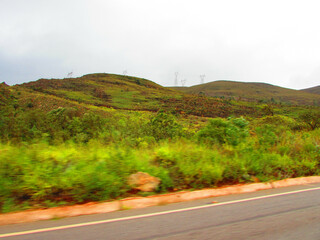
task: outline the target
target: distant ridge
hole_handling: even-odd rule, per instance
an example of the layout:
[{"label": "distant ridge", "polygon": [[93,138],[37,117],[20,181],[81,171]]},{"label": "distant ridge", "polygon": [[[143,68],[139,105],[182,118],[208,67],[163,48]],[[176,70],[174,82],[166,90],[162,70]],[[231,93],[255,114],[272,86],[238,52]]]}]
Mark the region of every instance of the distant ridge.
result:
[{"label": "distant ridge", "polygon": [[300,90],[302,91],[314,94],[320,94],[320,86],[318,86],[314,87]]},{"label": "distant ridge", "polygon": [[[211,82],[204,84],[197,85],[189,87],[185,87],[181,88],[177,87],[172,87],[172,89],[181,91],[186,93],[193,94],[202,94],[208,96],[215,97],[219,97],[233,99],[238,100],[260,102],[278,102],[297,105],[320,105],[320,95],[315,94],[315,92],[310,92],[299,90],[295,90],[281,87],[265,83],[251,82],[242,82],[222,80]],[[320,87],[318,89],[320,92]]]}]

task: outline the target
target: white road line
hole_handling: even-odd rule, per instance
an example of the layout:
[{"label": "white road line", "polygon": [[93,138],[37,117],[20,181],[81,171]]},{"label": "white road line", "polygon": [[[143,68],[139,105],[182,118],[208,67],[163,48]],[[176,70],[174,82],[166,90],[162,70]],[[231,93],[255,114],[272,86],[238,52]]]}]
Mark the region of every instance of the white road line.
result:
[{"label": "white road line", "polygon": [[215,207],[226,205],[251,201],[262,199],[275,197],[306,192],[311,191],[320,190],[320,187],[314,187],[316,188],[311,188],[300,190],[291,191],[283,193],[274,194],[262,196],[243,199],[230,201],[221,203],[216,203],[212,204],[186,208],[174,210],[145,214],[134,216],[125,217],[96,221],[89,222],[62,226],[46,228],[32,230],[17,232],[10,233],[0,234],[0,238],[16,236],[23,235],[32,234],[51,231],[67,229],[72,228],[81,227],[100,224],[107,223],[123,221],[136,219],[156,216],[168,214],[194,210],[206,208]]}]

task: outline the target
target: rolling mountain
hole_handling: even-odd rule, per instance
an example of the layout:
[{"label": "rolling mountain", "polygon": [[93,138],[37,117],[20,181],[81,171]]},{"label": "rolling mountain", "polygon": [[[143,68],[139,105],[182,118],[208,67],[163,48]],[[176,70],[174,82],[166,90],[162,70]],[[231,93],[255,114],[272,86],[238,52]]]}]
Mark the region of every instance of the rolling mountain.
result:
[{"label": "rolling mountain", "polygon": [[71,107],[77,109],[80,114],[90,110],[101,112],[109,112],[113,109],[119,109],[133,111],[153,111],[165,110],[174,113],[188,114],[207,117],[252,116],[259,116],[264,114],[261,110],[261,106],[265,103],[289,103],[282,106],[278,105],[276,112],[282,112],[291,113],[296,104],[298,109],[303,110],[305,105],[320,105],[320,95],[301,91],[283,88],[263,83],[249,83],[226,81],[219,81],[188,87],[172,87],[174,88],[163,87],[151,81],[141,78],[111,74],[101,73],[89,74],[76,78],[54,79],[42,79],[35,81],[13,86],[9,86],[4,84],[0,84],[0,98],[2,105],[0,108],[9,108],[21,111],[40,110],[47,112],[62,107],[67,108]]},{"label": "rolling mountain", "polygon": [[305,91],[288,89],[264,83],[241,82],[231,81],[225,81],[221,80],[193,86],[189,87],[173,87],[170,89],[178,90],[185,93],[192,94],[201,94],[206,96],[227,98],[232,99],[245,101],[264,102],[278,102],[296,105],[320,105],[320,95],[313,93]]},{"label": "rolling mountain", "polygon": [[314,87],[300,90],[302,91],[314,94],[320,94],[320,86],[318,86]]},{"label": "rolling mountain", "polygon": [[90,74],[77,78],[53,79],[43,79],[18,85],[6,87],[6,91],[10,92],[14,99],[16,108],[26,111],[34,109],[39,109],[47,112],[60,107],[74,107],[80,112],[84,112],[90,109],[97,111],[108,111],[111,109],[120,109],[134,111],[138,110],[151,111],[157,111],[161,109],[175,113],[189,114],[208,117],[226,117],[232,115],[253,114],[257,113],[255,107],[251,106],[235,104],[220,99],[188,94],[161,86],[151,81],[145,79],[128,76],[100,73]]},{"label": "rolling mountain", "polygon": [[26,83],[15,87],[22,89],[27,89],[30,91],[40,93],[75,102],[85,104],[101,107],[108,107],[124,109],[149,110],[157,110],[160,104],[160,100],[171,97],[178,98],[184,95],[163,87],[151,81],[145,79],[111,74],[99,73],[95,74],[90,74],[77,78],[55,79],[41,79],[37,81]]}]

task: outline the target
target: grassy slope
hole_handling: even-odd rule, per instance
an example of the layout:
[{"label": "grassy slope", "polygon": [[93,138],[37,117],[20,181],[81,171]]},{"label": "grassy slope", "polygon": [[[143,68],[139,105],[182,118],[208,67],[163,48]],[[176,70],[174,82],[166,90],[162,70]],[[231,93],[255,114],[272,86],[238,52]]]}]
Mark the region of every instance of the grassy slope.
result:
[{"label": "grassy slope", "polygon": [[289,89],[263,83],[251,83],[228,81],[216,81],[208,83],[194,86],[187,88],[171,88],[177,90],[187,93],[192,94],[199,94],[201,93],[207,96],[214,96],[230,98],[239,99],[247,101],[264,101],[269,102],[273,101],[298,105],[320,105],[320,96],[318,95],[303,91]]},{"label": "grassy slope", "polygon": [[320,86],[318,86],[314,87],[300,90],[302,91],[314,94],[319,94],[320,96]]},{"label": "grassy slope", "polygon": [[138,110],[157,111],[162,109],[174,112],[191,114],[200,116],[213,117],[219,116],[224,117],[232,115],[255,114],[256,108],[247,104],[242,104],[209,97],[187,94],[167,88],[161,86],[151,81],[144,79],[126,76],[99,73],[101,74],[89,74],[79,78],[59,79],[40,79],[40,80],[10,87],[11,92],[13,93],[21,107],[27,109],[28,107],[37,108],[47,111],[60,107],[75,107],[82,110],[96,108],[104,111],[111,108],[130,110]]},{"label": "grassy slope", "polygon": [[[272,97],[275,101],[291,102],[302,106],[274,105],[276,114],[294,115],[305,108],[302,104],[311,105],[320,101],[320,96],[295,90],[286,89],[262,83],[241,83],[221,81],[204,84],[182,89],[187,92],[196,94],[190,94],[179,91],[175,88],[171,89],[163,87],[149,80],[133,77],[101,73],[99,74],[89,74],[79,78],[59,79],[41,79],[36,81],[10,87],[2,84],[3,93],[0,92],[0,97],[9,99],[11,103],[20,109],[28,111],[30,109],[40,109],[46,112],[61,107],[76,107],[80,112],[84,112],[90,109],[99,112],[108,112],[112,109],[157,111],[161,109],[177,113],[188,114],[199,116],[210,117],[247,116],[256,117],[264,114],[260,110],[263,103],[259,103],[259,99],[270,102]],[[214,96],[228,96],[223,99],[205,96],[199,92]],[[250,99],[253,102],[245,102]]]},{"label": "grassy slope", "polygon": [[9,89],[10,89],[10,87],[4,83],[0,83],[0,106],[5,106],[5,105],[10,103],[12,100],[12,98],[11,93]]},{"label": "grassy slope", "polygon": [[119,108],[126,109],[141,110],[145,109],[150,110],[156,110],[159,105],[159,100],[170,96],[178,98],[182,95],[171,90],[165,88],[150,81],[143,79],[126,76],[122,76],[109,74],[89,74],[79,78],[61,79],[41,79],[37,81],[23,84],[17,87],[28,89],[33,93],[37,92],[63,99],[96,106]]}]

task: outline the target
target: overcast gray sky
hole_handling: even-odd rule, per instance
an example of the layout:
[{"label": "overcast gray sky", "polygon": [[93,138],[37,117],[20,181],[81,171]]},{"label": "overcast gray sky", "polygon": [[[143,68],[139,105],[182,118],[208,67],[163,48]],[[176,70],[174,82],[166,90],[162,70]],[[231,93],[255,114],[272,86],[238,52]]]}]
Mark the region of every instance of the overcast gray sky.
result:
[{"label": "overcast gray sky", "polygon": [[36,80],[40,78],[65,78],[69,72],[73,71],[73,76],[81,76],[88,73],[101,72],[121,74],[126,70],[128,75],[146,78],[165,86],[174,85],[174,73],[179,71],[179,81],[185,79],[188,86],[200,83],[200,74],[206,74],[205,82],[219,80],[231,80],[251,82],[264,82],[288,88],[299,89],[320,85],[320,33],[319,29],[320,17],[320,2],[308,0],[193,0],[0,0],[0,82],[4,81],[10,85]]}]

